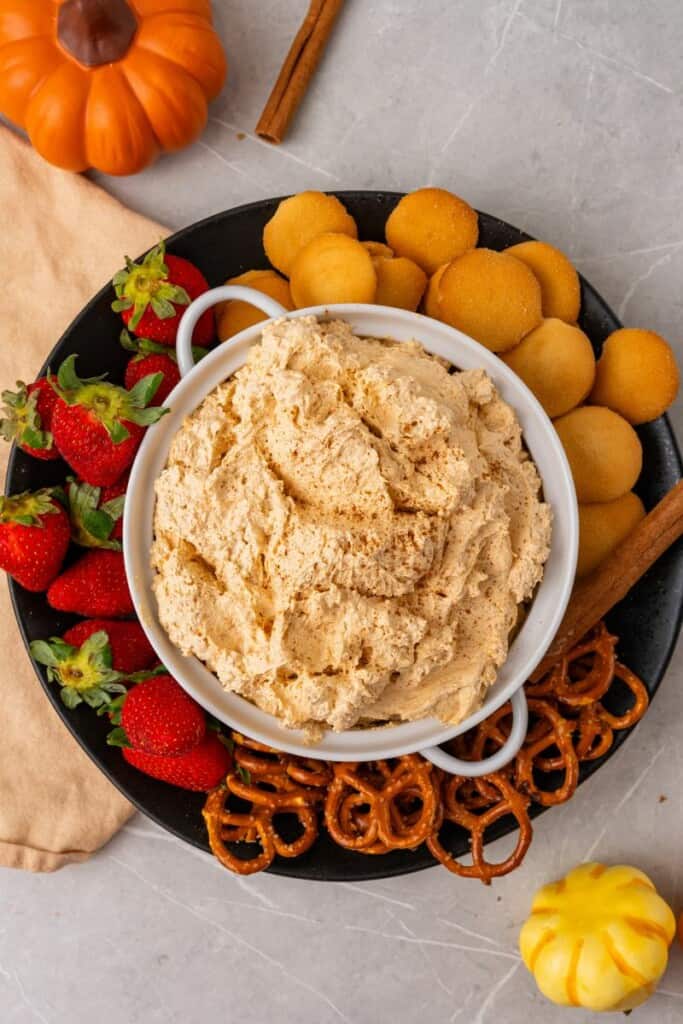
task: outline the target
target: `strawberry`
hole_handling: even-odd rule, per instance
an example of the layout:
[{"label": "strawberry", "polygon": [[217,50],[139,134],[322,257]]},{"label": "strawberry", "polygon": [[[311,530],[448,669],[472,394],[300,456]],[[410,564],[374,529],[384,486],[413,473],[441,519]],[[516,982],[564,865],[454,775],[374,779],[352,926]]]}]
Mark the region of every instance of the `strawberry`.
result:
[{"label": "strawberry", "polygon": [[[120,539],[115,536],[115,528],[121,524],[125,497],[123,492],[104,501],[104,489],[69,479],[67,491],[72,537],[73,541],[83,547],[104,548],[121,551]],[[109,493],[116,488],[111,487],[106,489]]]},{"label": "strawberry", "polygon": [[46,590],[59,572],[69,544],[70,532],[68,517],[56,494],[60,493],[54,489],[45,488],[34,492],[27,492],[7,497],[0,497],[0,567],[6,571],[20,584],[29,591],[37,592]]},{"label": "strawberry", "polygon": [[124,747],[122,751],[125,760],[139,770],[152,777],[178,787],[195,791],[207,791],[215,787],[228,773],[233,762],[229,752],[215,733],[208,732],[201,743],[185,754],[174,756],[167,756],[150,754],[130,748]]},{"label": "strawberry", "polygon": [[[135,335],[168,345],[174,344],[179,322],[189,302],[207,291],[209,286],[203,274],[194,264],[182,258],[166,254],[164,241],[146,254],[141,264],[134,263],[126,256],[126,266],[113,277],[113,284],[117,298],[112,304],[112,310],[121,313],[124,322]],[[209,309],[200,318],[194,331],[194,339],[198,345],[208,345],[215,337],[215,322],[213,310]]]},{"label": "strawberry", "polygon": [[157,421],[167,410],[156,407],[147,407],[162,381],[162,374],[155,374],[144,378],[130,391],[106,382],[100,378],[80,379],[75,370],[76,355],[71,355],[61,364],[55,386],[58,396],[52,423],[54,442],[63,458],[85,482],[95,486],[106,486],[115,483],[132,462],[143,435],[144,427]]},{"label": "strawberry", "polygon": [[47,641],[33,641],[30,646],[31,654],[35,661],[47,667],[47,677],[50,682],[58,682],[61,686],[60,696],[66,707],[73,708],[84,702],[94,708],[110,705],[113,694],[121,694],[126,692],[122,674],[112,667],[112,652],[106,631],[93,632],[80,646],[75,646],[58,637],[54,637]]},{"label": "strawberry", "polygon": [[121,727],[111,732],[108,742],[112,745],[131,747],[137,751],[162,756],[177,756],[185,753],[195,747],[203,740],[206,729],[204,711],[169,674],[159,674],[139,682],[127,694],[121,703],[121,712],[112,720]]},{"label": "strawberry", "polygon": [[48,378],[41,378],[28,386],[17,380],[17,392],[2,391],[2,399],[5,404],[5,418],[0,419],[0,435],[9,441],[16,441],[20,448],[32,456],[44,460],[53,460],[59,458],[59,454],[53,442],[52,431],[52,418],[57,396]]},{"label": "strawberry", "polygon": [[[164,345],[158,344],[146,338],[134,338],[124,327],[120,336],[120,342],[123,348],[136,354],[128,363],[125,374],[125,385],[129,390],[144,376],[153,373],[162,372],[164,378],[155,396],[155,402],[158,406],[163,403],[180,379],[175,351]],[[191,346],[195,363],[208,353],[206,348]]]},{"label": "strawberry", "polygon": [[54,580],[47,591],[47,599],[50,606],[60,611],[70,612],[87,617],[121,618],[132,615],[134,610],[127,582],[122,553],[110,550],[94,549],[89,551]]},{"label": "strawberry", "polygon": [[78,623],[63,634],[62,640],[75,648],[81,647],[90,636],[97,632],[103,632],[107,635],[111,654],[111,667],[126,676],[150,669],[159,660],[138,621],[122,621],[102,619],[88,619]]},{"label": "strawberry", "polygon": [[127,365],[125,373],[125,387],[130,390],[143,378],[151,374],[162,373],[162,381],[155,396],[156,404],[162,404],[180,380],[180,374],[176,363],[166,354],[151,354],[141,358],[133,357]]},{"label": "strawberry", "polygon": [[[123,476],[113,484],[102,488],[100,498],[100,507],[107,505],[115,499],[125,495],[128,486],[129,476],[129,471],[126,471]],[[123,513],[119,518],[115,520],[111,536],[114,539],[121,540],[123,533]]]}]

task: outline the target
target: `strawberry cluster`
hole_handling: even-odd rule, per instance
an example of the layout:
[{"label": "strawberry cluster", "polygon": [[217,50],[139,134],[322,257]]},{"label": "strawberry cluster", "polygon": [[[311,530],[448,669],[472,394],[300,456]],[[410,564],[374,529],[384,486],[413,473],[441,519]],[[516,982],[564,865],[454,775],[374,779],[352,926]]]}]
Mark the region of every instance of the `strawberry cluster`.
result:
[{"label": "strawberry cluster", "polygon": [[[169,409],[161,406],[180,379],[172,346],[185,305],[209,288],[203,274],[188,261],[165,253],[163,242],[136,265],[127,259],[125,268],[114,277],[115,300],[112,305],[130,331],[123,329],[120,344],[132,353],[122,387],[101,376],[81,379],[76,370],[77,356],[69,355],[57,370],[29,385],[18,382],[16,392],[2,392],[6,415],[0,419],[0,434],[37,460],[63,460],[70,471],[62,485],[0,498],[0,566],[28,591],[44,593],[51,608],[83,617],[61,636],[31,643],[33,659],[45,668],[48,680],[59,685],[62,702],[71,710],[83,704],[110,718],[114,727],[107,742],[121,748],[126,762],[153,777],[190,790],[206,790],[216,786],[230,768],[230,753],[216,730],[207,730],[206,715],[161,665],[135,616],[121,549],[123,515],[130,468],[147,427],[158,421]],[[215,340],[213,314],[210,310],[198,322],[194,338],[203,347]],[[68,550],[80,551],[65,569]],[[200,358],[207,348],[195,348],[195,358]]]}]

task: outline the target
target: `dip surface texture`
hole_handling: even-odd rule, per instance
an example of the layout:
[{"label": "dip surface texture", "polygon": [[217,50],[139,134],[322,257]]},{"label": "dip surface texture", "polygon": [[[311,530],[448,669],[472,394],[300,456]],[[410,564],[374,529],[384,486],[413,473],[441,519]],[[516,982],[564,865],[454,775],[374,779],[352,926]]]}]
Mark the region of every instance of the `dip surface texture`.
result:
[{"label": "dip surface texture", "polygon": [[379,721],[413,720],[431,715],[455,724],[478,707],[506,657],[510,634],[540,578],[549,549],[552,513],[540,498],[539,475],[522,446],[519,422],[483,370],[453,373],[416,343],[396,343],[356,337],[346,322],[319,323],[312,317],[270,323],[242,369],[208,396],[175,436],[166,467],[158,481],[152,558],[160,620],[179,650],[203,660],[228,690],[241,694],[291,727],[303,727],[313,741],[326,727],[338,730]]}]

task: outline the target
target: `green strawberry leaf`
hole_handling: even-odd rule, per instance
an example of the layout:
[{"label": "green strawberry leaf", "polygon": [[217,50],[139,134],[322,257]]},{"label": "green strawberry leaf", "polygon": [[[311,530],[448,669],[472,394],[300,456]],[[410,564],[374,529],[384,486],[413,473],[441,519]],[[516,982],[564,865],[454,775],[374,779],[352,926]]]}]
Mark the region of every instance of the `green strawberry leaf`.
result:
[{"label": "green strawberry leaf", "polygon": [[[129,270],[127,266],[126,267],[116,272],[112,280],[112,283],[116,289],[117,287],[125,285],[128,277]],[[128,259],[126,256],[126,260]]]},{"label": "green strawberry leaf", "polygon": [[75,365],[77,358],[77,354],[71,354],[60,365],[56,378],[48,372],[50,383],[63,400],[70,404],[76,404],[82,391],[85,386],[99,383],[105,380],[107,373],[88,378],[80,378],[76,372]]},{"label": "green strawberry leaf", "polygon": [[119,444],[126,440],[130,437],[130,433],[120,420],[114,420],[114,421],[105,425],[110,437],[114,444]]},{"label": "green strawberry leaf", "polygon": [[21,433],[19,440],[22,444],[35,449],[42,450],[51,447],[53,440],[51,432],[38,430],[27,426]]},{"label": "green strawberry leaf", "polygon": [[123,728],[119,726],[108,733],[106,741],[108,745],[123,748],[131,748],[131,744]]},{"label": "green strawberry leaf", "polygon": [[0,498],[0,521],[7,523],[18,523],[22,525],[40,528],[44,527],[43,517],[47,515],[56,514],[61,510],[54,502],[53,488],[43,488],[34,492],[28,491]]},{"label": "green strawberry leaf", "polygon": [[125,503],[125,494],[122,494],[102,504],[99,510],[107,514],[112,520],[116,521],[122,516]]},{"label": "green strawberry leaf", "polygon": [[82,703],[82,698],[79,692],[71,687],[63,687],[60,692],[60,697],[67,708],[72,709]]},{"label": "green strawberry leaf", "polygon": [[111,669],[112,663],[112,654],[108,636],[105,630],[99,630],[89,636],[80,648],[81,655],[88,659],[98,670],[107,669]]},{"label": "green strawberry leaf", "polygon": [[237,766],[237,771],[239,775],[243,782],[247,785],[251,785],[251,774],[247,769],[240,765]]},{"label": "green strawberry leaf", "polygon": [[83,517],[83,525],[88,534],[97,540],[106,542],[110,536],[114,526],[114,521],[110,515],[102,509],[88,510]]},{"label": "green strawberry leaf", "polygon": [[140,379],[128,393],[130,405],[137,409],[143,409],[148,406],[158,390],[163,380],[163,373],[159,372],[145,376]]},{"label": "green strawberry leaf", "polygon": [[79,649],[69,644],[59,637],[51,637],[49,642],[59,665],[60,664],[67,661],[78,652]]},{"label": "green strawberry leaf", "polygon": [[76,372],[75,365],[77,358],[77,354],[72,354],[63,361],[58,371],[57,378],[60,388],[65,391],[77,390],[81,386],[81,381]]},{"label": "green strawberry leaf", "polygon": [[[226,747],[231,754],[234,752],[235,745],[234,741],[231,737],[227,736],[220,732],[217,732],[217,737],[219,741]],[[211,728],[211,725],[206,727]]]},{"label": "green strawberry leaf", "polygon": [[165,415],[171,411],[168,407],[156,406],[151,406],[144,409],[133,410],[130,415],[129,419],[137,425],[148,426],[157,422]]},{"label": "green strawberry leaf", "polygon": [[[165,242],[162,238],[158,244],[149,250],[143,258],[143,266],[158,266],[166,277],[168,274],[168,268],[164,261],[165,255]],[[137,264],[131,263],[129,269],[135,269]]]},{"label": "green strawberry leaf", "polygon": [[126,328],[123,328],[119,336],[119,340],[122,347],[127,351],[138,353],[140,352],[140,342],[144,339],[138,339],[133,337]]},{"label": "green strawberry leaf", "polygon": [[16,381],[17,392],[13,392],[9,390],[3,390],[0,395],[4,404],[11,408],[17,408],[26,404],[28,396],[27,387],[22,381]]},{"label": "green strawberry leaf", "polygon": [[68,478],[70,503],[72,507],[76,506],[81,510],[97,507],[101,494],[101,488],[84,482],[79,483],[74,477]]},{"label": "green strawberry leaf", "polygon": [[43,528],[43,523],[38,519],[30,515],[17,514],[12,518],[12,522],[22,525],[32,527]]},{"label": "green strawberry leaf", "polygon": [[69,504],[72,538],[76,543],[84,547],[96,547],[114,550],[122,550],[119,541],[110,539],[116,521],[120,516],[124,498],[121,496],[113,499],[101,507],[97,507],[101,496],[101,489],[85,483],[80,483],[69,477]]},{"label": "green strawberry leaf", "polygon": [[48,666],[57,666],[59,661],[49,642],[40,640],[30,642],[30,650],[32,658],[41,665]]},{"label": "green strawberry leaf", "polygon": [[[137,308],[128,322],[131,328],[134,330],[138,327],[140,321],[145,310],[145,306],[140,308]],[[113,311],[118,312],[121,308],[128,309],[134,305],[130,299],[120,300],[111,304]]]},{"label": "green strawberry leaf", "polygon": [[121,721],[121,714],[127,694],[127,688],[123,687],[124,692],[120,695],[114,698],[107,707],[99,710],[97,715],[107,714],[114,725],[119,725]]},{"label": "green strawberry leaf", "polygon": [[[143,337],[134,337],[124,328],[119,336],[120,343],[125,350],[135,354],[135,362],[148,355],[157,354],[166,356],[177,364],[177,358],[174,348]],[[196,363],[208,353],[208,349],[197,346],[191,346],[194,359]]]},{"label": "green strawberry leaf", "polygon": [[110,703],[110,698],[108,693],[103,688],[95,687],[82,692],[82,698],[91,708],[96,709]]},{"label": "green strawberry leaf", "polygon": [[143,670],[126,676],[126,678],[129,682],[138,683],[157,676],[170,674],[165,666],[161,665],[161,664],[150,670]]},{"label": "green strawberry leaf", "polygon": [[16,420],[8,417],[0,419],[0,435],[5,440],[11,442],[16,439]]},{"label": "green strawberry leaf", "polygon": [[60,504],[64,509],[68,509],[69,504],[66,492],[63,486],[59,485],[52,488],[51,489],[52,498]]},{"label": "green strawberry leaf", "polygon": [[52,443],[52,435],[48,432],[41,429],[42,425],[40,416],[37,409],[39,395],[38,391],[34,391],[29,395],[27,386],[22,381],[16,381],[17,392],[3,391],[2,398],[5,405],[5,416],[0,419],[0,436],[9,441],[16,441],[22,445],[38,449],[45,449],[50,447]]},{"label": "green strawberry leaf", "polygon": [[89,511],[97,508],[101,494],[101,488],[85,483],[81,483],[72,477],[68,477],[68,497],[70,510],[76,518],[80,519]]},{"label": "green strawberry leaf", "polygon": [[154,314],[160,319],[167,319],[173,317],[175,314],[175,308],[172,302],[162,297],[156,297],[156,296],[151,299],[151,304]]},{"label": "green strawberry leaf", "polygon": [[191,301],[190,297],[187,291],[180,286],[175,285],[173,288],[173,292],[172,301],[176,304],[185,305],[189,305]]},{"label": "green strawberry leaf", "polygon": [[109,694],[123,695],[127,693],[127,687],[121,683],[114,682],[110,683],[105,683],[102,688]]}]

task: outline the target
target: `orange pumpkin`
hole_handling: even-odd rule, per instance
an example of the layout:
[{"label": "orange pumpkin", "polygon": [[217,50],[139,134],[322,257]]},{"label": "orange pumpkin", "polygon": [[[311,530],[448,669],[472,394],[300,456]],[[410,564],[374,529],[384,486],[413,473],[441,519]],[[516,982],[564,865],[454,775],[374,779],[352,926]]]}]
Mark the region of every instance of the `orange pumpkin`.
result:
[{"label": "orange pumpkin", "polygon": [[35,149],[51,163],[74,172],[92,167],[113,175],[135,174],[153,161],[161,150],[178,150],[196,139],[207,123],[207,103],[219,93],[225,79],[226,62],[221,43],[212,26],[210,0],[2,0],[0,7],[0,111],[26,130]]}]

